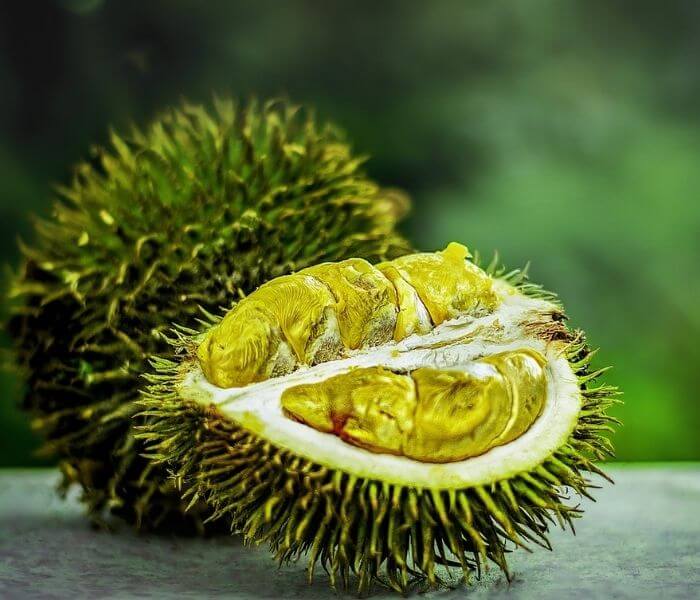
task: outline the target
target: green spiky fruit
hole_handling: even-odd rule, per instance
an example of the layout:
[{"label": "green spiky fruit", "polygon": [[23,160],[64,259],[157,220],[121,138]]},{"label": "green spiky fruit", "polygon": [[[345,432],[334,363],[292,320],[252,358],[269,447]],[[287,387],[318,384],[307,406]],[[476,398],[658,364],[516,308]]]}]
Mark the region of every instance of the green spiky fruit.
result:
[{"label": "green spiky fruit", "polygon": [[[316,126],[309,113],[284,103],[238,105],[225,101],[216,103],[214,112],[191,104],[166,112],[145,130],[111,136],[111,148],[98,150],[93,161],[78,166],[70,186],[62,188],[50,219],[36,221],[36,242],[22,248],[24,261],[10,288],[15,304],[8,325],[27,384],[23,405],[34,418],[34,425],[46,438],[47,448],[58,455],[66,486],[77,481],[93,516],[107,509],[145,526],[182,521],[183,505],[162,469],[146,462],[134,437],[137,388],[150,356],[169,352],[163,334],[174,321],[195,326],[202,310],[217,311],[269,279],[321,261],[360,256],[375,260],[407,251],[406,243],[392,231],[403,208],[401,193],[381,189],[362,172],[363,159],[352,155],[342,136],[332,125]],[[197,510],[186,515],[189,524],[202,525]]]},{"label": "green spiky fruit", "polygon": [[194,503],[204,501],[250,543],[267,543],[280,562],[308,555],[309,578],[318,562],[330,575],[332,585],[347,586],[354,574],[361,594],[379,579],[402,593],[417,579],[437,586],[440,566],[461,567],[466,581],[492,560],[508,575],[505,555],[510,545],[547,544],[548,523],[570,524],[580,511],[568,501],[568,489],[588,497],[589,473],[603,474],[594,463],[613,453],[606,435],[615,420],[605,414],[618,395],[614,388],[595,382],[602,372],[589,369],[591,355],[581,332],[569,330],[557,297],[528,282],[522,271],[507,272],[492,265],[484,271],[469,260],[466,248],[454,243],[439,253],[408,255],[373,266],[359,259],[318,265],[266,283],[202,332],[178,328],[172,340],[179,359],[158,359],[143,401],[145,422],[142,433],[153,459],[170,465],[185,498]]}]

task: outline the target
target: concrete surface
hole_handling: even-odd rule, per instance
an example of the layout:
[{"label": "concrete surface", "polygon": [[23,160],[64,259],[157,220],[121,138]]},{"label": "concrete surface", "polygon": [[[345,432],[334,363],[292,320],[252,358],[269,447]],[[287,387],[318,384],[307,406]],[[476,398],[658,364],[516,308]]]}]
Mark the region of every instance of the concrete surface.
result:
[{"label": "concrete surface", "polygon": [[[0,471],[0,598],[207,598],[334,598],[323,572],[318,573],[313,587],[306,584],[303,563],[279,569],[264,549],[246,549],[235,538],[201,539],[138,535],[123,525],[115,534],[90,529],[76,500],[61,501],[54,495],[55,472],[44,470],[30,471]],[[515,577],[510,586],[494,567],[477,585],[421,594],[418,598],[534,598],[541,600],[560,598],[700,598],[700,464],[614,466],[609,469],[617,485],[606,485],[597,493],[598,503],[583,502],[586,513],[578,522],[576,536],[560,531],[552,532],[553,551],[513,552],[510,562]],[[396,598],[393,593],[377,588],[372,598]]]}]

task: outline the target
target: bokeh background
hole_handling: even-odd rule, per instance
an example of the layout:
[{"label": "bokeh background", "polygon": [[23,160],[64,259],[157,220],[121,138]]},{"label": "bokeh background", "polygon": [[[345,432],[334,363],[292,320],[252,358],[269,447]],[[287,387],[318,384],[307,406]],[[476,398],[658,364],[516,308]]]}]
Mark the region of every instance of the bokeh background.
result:
[{"label": "bokeh background", "polygon": [[[53,183],[67,180],[74,164],[107,139],[108,129],[146,122],[163,107],[185,99],[208,102],[214,93],[243,97],[281,95],[316,106],[320,115],[340,123],[359,152],[371,154],[368,171],[384,184],[402,187],[414,198],[414,211],[404,224],[404,232],[422,249],[438,249],[451,240],[461,240],[487,256],[497,249],[510,266],[532,261],[532,277],[560,293],[575,324],[586,329],[593,344],[602,347],[598,362],[615,364],[608,380],[624,388],[626,403],[616,411],[625,424],[615,438],[620,460],[700,459],[700,102],[700,3],[693,2],[529,0],[522,2],[439,0],[433,2],[297,1],[74,0],[1,3],[0,9],[0,262],[17,264],[16,236],[31,239],[28,214],[47,212]],[[2,375],[0,409],[0,466],[42,464],[32,453],[38,442],[15,406],[22,388],[9,375]]]}]

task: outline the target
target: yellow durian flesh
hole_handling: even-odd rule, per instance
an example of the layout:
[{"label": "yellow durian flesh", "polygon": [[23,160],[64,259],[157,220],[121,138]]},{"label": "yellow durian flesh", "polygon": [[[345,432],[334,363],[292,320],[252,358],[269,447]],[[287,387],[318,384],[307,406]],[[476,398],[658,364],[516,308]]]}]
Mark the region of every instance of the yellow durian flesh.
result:
[{"label": "yellow durian flesh", "polygon": [[414,384],[410,378],[381,367],[368,367],[354,370],[315,384],[304,384],[289,388],[282,393],[281,404],[286,415],[324,433],[332,433],[353,444],[373,450],[377,450],[377,438],[384,442],[381,451],[400,455],[402,451],[403,430],[412,428],[411,420],[415,402]]},{"label": "yellow durian flesh", "polygon": [[313,365],[345,356],[350,352],[402,340],[413,334],[425,334],[445,320],[461,315],[492,310],[498,302],[490,276],[467,260],[469,253],[463,245],[452,243],[443,252],[409,255],[374,267],[362,259],[351,259],[336,263],[324,263],[268,282],[239,303],[207,334],[196,353],[207,381],[220,387],[239,387],[275,376],[288,374],[300,365]]},{"label": "yellow durian flesh", "polygon": [[302,270],[297,274],[310,276],[326,285],[336,300],[335,306],[341,339],[346,347],[351,350],[370,345],[376,345],[387,342],[392,338],[396,320],[396,293],[391,283],[374,267],[363,259],[351,259],[337,263],[325,263]]},{"label": "yellow durian flesh", "polygon": [[337,435],[347,442],[375,452],[400,455],[424,462],[444,463],[462,460],[479,455],[494,447],[508,443],[523,434],[541,413],[546,393],[545,358],[535,350],[524,349],[499,353],[474,362],[473,372],[422,367],[406,374],[396,373],[382,367],[358,368],[318,383],[304,384],[288,388],[282,393],[281,404],[285,414],[318,430]]},{"label": "yellow durian flesh", "polygon": [[[276,370],[276,374],[283,374],[291,371],[298,364],[314,364],[317,351],[325,357],[339,353],[341,342],[332,332],[335,315],[334,310],[335,300],[327,287],[312,277],[295,275],[289,275],[271,281],[265,284],[231,310],[218,325],[211,330],[199,347],[197,354],[204,373],[210,382],[220,387],[235,387],[267,379]],[[288,345],[294,358],[275,365],[275,356],[283,345]],[[321,337],[324,341],[323,348],[313,348],[313,342]]]},{"label": "yellow durian flesh", "polygon": [[278,325],[273,315],[265,307],[252,303],[246,304],[242,303],[236,307],[217,325],[211,330],[197,348],[197,357],[207,380],[220,387],[232,387],[266,379],[268,375],[267,370],[277,350],[282,343]]},{"label": "yellow durian flesh", "polygon": [[335,300],[328,288],[312,277],[297,274],[281,277],[263,285],[251,296],[250,301],[268,309],[276,318],[284,338],[294,351],[299,362],[313,364],[313,356],[309,353],[311,341],[321,335],[323,327],[329,318],[333,318]]},{"label": "yellow durian flesh", "polygon": [[476,456],[518,438],[531,426],[542,411],[546,395],[545,358],[540,354],[527,348],[492,355],[475,362],[486,371],[478,375],[462,371],[422,368],[411,373],[416,385],[418,401],[416,407],[414,432],[406,441],[406,456],[432,462],[448,462]]},{"label": "yellow durian flesh", "polygon": [[416,290],[418,296],[430,314],[433,325],[437,325],[449,319],[477,310],[490,311],[498,304],[498,298],[492,288],[492,280],[483,270],[467,260],[470,256],[467,248],[460,244],[452,242],[442,251],[434,253],[420,253],[408,255],[376,266],[379,270],[386,273],[396,269],[403,280]]},{"label": "yellow durian flesh", "polygon": [[404,280],[398,270],[392,264],[387,263],[380,265],[382,273],[392,284],[396,293],[398,308],[394,337],[394,341],[400,341],[413,334],[424,334],[429,332],[433,325],[427,310],[421,301],[415,289]]},{"label": "yellow durian flesh", "polygon": [[516,353],[500,353],[482,359],[483,363],[493,365],[509,387],[509,394],[512,400],[511,404],[509,421],[501,435],[494,439],[492,446],[507,444],[521,436],[530,426],[542,411],[546,392],[546,382],[542,372],[546,362],[541,354],[532,350],[524,349]]}]

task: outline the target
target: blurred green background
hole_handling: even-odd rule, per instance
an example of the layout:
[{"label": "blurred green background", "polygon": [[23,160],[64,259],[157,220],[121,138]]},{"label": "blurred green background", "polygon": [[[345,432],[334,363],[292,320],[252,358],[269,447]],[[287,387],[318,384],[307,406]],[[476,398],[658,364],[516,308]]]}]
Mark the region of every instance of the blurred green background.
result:
[{"label": "blurred green background", "polygon": [[[231,2],[92,0],[2,2],[0,17],[0,245],[2,263],[17,264],[16,236],[30,237],[28,214],[47,211],[53,183],[67,180],[72,164],[88,155],[90,145],[105,142],[109,128],[145,122],[160,109],[182,99],[208,102],[214,92],[242,97],[280,95],[315,105],[320,115],[340,123],[358,151],[373,155],[367,169],[382,183],[404,187],[414,199],[414,210],[403,227],[419,248],[435,250],[454,238],[489,256],[496,249],[510,266],[532,261],[532,277],[560,293],[575,324],[588,330],[592,344],[602,347],[598,362],[615,364],[608,380],[623,387],[627,403],[616,411],[625,424],[615,438],[620,460],[700,459],[700,266],[700,3],[690,1],[636,2],[541,0],[518,2],[470,1],[264,1]],[[22,388],[9,377],[2,376],[0,465],[41,464],[31,453],[37,444],[15,404]]]}]

